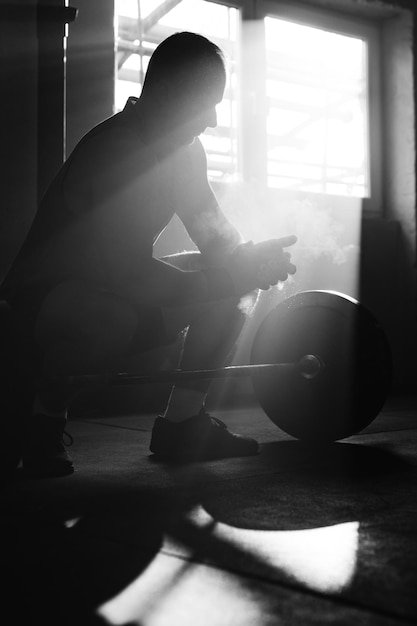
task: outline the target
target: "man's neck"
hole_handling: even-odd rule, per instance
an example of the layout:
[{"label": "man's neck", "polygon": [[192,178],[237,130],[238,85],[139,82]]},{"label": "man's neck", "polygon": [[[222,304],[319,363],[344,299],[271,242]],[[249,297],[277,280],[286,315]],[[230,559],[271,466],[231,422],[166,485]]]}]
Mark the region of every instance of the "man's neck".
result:
[{"label": "man's neck", "polygon": [[173,130],[169,126],[167,122],[170,114],[166,106],[162,106],[158,107],[157,103],[152,99],[141,96],[134,105],[134,108],[141,136],[147,144],[152,146],[159,157],[165,157],[177,151],[187,147],[178,142],[178,138]]}]

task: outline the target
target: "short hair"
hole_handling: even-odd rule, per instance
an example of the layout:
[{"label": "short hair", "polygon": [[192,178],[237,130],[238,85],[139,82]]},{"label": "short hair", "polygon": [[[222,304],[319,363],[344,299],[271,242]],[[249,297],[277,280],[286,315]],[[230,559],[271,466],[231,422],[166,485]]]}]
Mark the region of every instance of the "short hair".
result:
[{"label": "short hair", "polygon": [[185,86],[189,83],[197,81],[208,88],[225,78],[225,61],[223,52],[216,44],[200,34],[184,31],[175,33],[161,42],[154,51],[150,59],[142,89],[155,87],[160,82],[166,80]]}]

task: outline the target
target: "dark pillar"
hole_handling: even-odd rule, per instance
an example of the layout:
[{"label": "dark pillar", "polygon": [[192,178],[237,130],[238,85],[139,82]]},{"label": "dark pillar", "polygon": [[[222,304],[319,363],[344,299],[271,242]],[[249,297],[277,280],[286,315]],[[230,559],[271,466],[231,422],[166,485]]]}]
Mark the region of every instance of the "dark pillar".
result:
[{"label": "dark pillar", "polygon": [[37,199],[37,48],[36,25],[36,0],[22,2],[18,0],[0,1],[0,87],[1,91],[0,104],[1,130],[0,153],[1,189],[0,204],[0,282],[2,281],[20,246],[36,211]]},{"label": "dark pillar", "polygon": [[67,131],[66,156],[70,154],[78,141],[92,127],[113,114],[114,108],[115,53],[114,30],[114,0],[74,0],[78,9],[77,21],[69,27],[67,58],[67,68],[66,127]]},{"label": "dark pillar", "polygon": [[38,200],[42,197],[52,179],[64,161],[65,147],[65,56],[66,22],[72,21],[75,17],[75,9],[65,6],[65,0],[38,0],[38,24],[37,28],[38,36]]}]

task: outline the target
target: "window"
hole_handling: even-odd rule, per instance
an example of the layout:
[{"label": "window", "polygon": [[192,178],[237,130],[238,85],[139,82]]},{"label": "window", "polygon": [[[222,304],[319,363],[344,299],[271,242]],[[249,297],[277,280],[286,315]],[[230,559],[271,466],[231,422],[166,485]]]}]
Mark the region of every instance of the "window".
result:
[{"label": "window", "polygon": [[378,38],[377,29],[365,23],[314,9],[302,9],[280,3],[264,2],[265,61],[266,129],[267,139],[266,176],[269,187],[356,198],[360,198],[371,208],[379,203],[380,171],[379,131]]},{"label": "window", "polygon": [[268,183],[272,186],[293,188],[300,190],[358,196],[362,197],[369,194],[368,158],[366,140],[367,124],[365,90],[366,84],[364,42],[360,39],[342,35],[272,17],[265,17],[267,77],[266,85],[268,105],[267,121],[268,153]]},{"label": "window", "polygon": [[[250,28],[251,22],[243,21],[238,1],[235,6],[204,0],[116,0],[116,28],[117,76],[115,92],[115,108],[120,111],[129,95],[138,95],[150,56],[158,43],[177,30],[190,30],[202,33],[219,45],[226,54],[228,77],[224,100],[218,107],[218,128],[208,130],[201,138],[208,154],[209,176],[212,181],[231,182],[244,178],[272,189],[358,198],[370,209],[378,207],[380,196],[379,102],[378,35],[376,28],[362,21],[340,16],[315,8],[302,8],[277,1],[260,0],[254,3],[257,29]],[[253,106],[260,110],[253,116]]]}]

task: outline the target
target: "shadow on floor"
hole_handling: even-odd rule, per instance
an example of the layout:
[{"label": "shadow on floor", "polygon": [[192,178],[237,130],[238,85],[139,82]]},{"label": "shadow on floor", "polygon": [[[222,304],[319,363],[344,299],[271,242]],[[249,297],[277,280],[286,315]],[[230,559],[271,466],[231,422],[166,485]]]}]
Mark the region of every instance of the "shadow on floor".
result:
[{"label": "shadow on floor", "polygon": [[[367,546],[366,527],[376,520],[394,523],[390,510],[394,502],[403,507],[410,490],[398,491],[398,483],[416,485],[416,469],[388,448],[361,444],[337,443],[314,448],[297,441],[278,441],[264,444],[251,474],[228,479],[229,462],[171,467],[154,463],[151,456],[142,461],[155,471],[170,474],[170,485],[154,488],[150,472],[148,484],[137,484],[134,475],[115,482],[97,481],[97,476],[77,476],[49,481],[29,481],[18,471],[9,497],[2,500],[1,517],[3,568],[6,573],[5,598],[14,616],[13,624],[25,624],[40,620],[43,625],[76,626],[105,624],[95,610],[139,579],[161,553],[171,565],[175,558],[179,564],[173,573],[155,584],[154,594],[134,623],[141,626],[160,600],[189,576],[195,564],[208,564],[221,572],[226,581],[231,572],[239,573],[242,593],[250,595],[256,581],[279,583],[279,588],[306,593],[313,602],[327,598],[326,588],[297,579],[294,570],[281,567],[287,531],[321,530],[328,527],[367,521],[359,532],[354,563],[360,562],[362,546]],[[338,596],[338,601],[364,606],[373,599],[365,600],[370,587],[360,578],[350,580],[345,596]],[[258,600],[273,613],[277,601],[265,591],[258,590]],[[384,614],[390,615],[388,603]],[[276,531],[264,534],[255,531]]]}]

